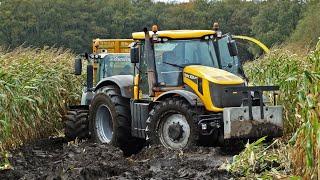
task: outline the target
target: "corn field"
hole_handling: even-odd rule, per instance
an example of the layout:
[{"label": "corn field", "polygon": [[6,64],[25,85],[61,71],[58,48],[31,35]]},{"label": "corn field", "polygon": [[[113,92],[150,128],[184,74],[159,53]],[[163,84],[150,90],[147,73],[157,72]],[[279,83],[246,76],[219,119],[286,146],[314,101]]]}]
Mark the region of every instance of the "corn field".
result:
[{"label": "corn field", "polygon": [[[278,97],[278,102],[284,106],[285,136],[293,137],[289,141],[283,142],[288,144],[281,148],[287,148],[289,159],[287,159],[292,169],[292,174],[303,177],[305,179],[316,179],[320,178],[320,41],[315,50],[310,52],[306,57],[301,57],[288,50],[282,48],[274,50],[265,57],[257,61],[251,62],[246,64],[245,67],[246,72],[252,84],[258,85],[262,85],[266,84],[271,85],[280,85],[280,93]],[[281,155],[279,150],[279,158]]]},{"label": "corn field", "polygon": [[[283,48],[275,49],[263,58],[245,65],[246,72],[253,85],[280,85],[280,93],[277,98],[279,104],[284,106],[285,132],[285,137],[291,137],[277,140],[268,146],[261,145],[262,139],[252,144],[247,144],[247,148],[236,157],[230,169],[248,177],[252,173],[269,171],[259,177],[270,178],[295,175],[308,179],[320,179],[320,173],[320,56],[320,42],[317,47],[305,57],[298,56],[291,51]],[[6,52],[0,49],[0,152],[10,148],[14,148],[30,140],[51,135],[62,128],[61,114],[65,111],[66,104],[74,104],[80,97],[82,78],[72,75],[74,54],[62,49],[48,48],[41,49],[27,48],[18,48],[11,52]],[[280,164],[276,169],[272,168],[274,162]]]},{"label": "corn field", "polygon": [[0,152],[7,149],[16,147],[32,139],[51,135],[61,129],[62,125],[61,115],[65,109],[66,104],[74,102],[79,99],[79,94],[81,86],[81,80],[72,75],[73,67],[73,54],[63,49],[46,48],[42,49],[26,48],[18,48],[11,52],[6,52],[0,49]]}]

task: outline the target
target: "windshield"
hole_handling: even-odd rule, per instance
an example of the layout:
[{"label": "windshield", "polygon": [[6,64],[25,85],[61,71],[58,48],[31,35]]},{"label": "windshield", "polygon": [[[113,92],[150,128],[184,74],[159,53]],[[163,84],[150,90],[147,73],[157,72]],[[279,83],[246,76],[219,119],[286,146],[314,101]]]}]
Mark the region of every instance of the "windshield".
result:
[{"label": "windshield", "polygon": [[195,64],[213,67],[219,68],[217,57],[215,53],[213,44],[211,40],[203,40],[198,39],[194,40],[170,40],[164,43],[155,43],[154,48],[155,53],[155,57],[158,79],[158,83],[168,86],[176,86],[180,84],[179,81],[182,81],[182,67],[189,65]]},{"label": "windshield", "polygon": [[128,54],[107,54],[102,60],[100,64],[99,70],[100,74],[100,79],[116,75],[132,75],[133,73],[133,67],[130,60],[130,55]]}]

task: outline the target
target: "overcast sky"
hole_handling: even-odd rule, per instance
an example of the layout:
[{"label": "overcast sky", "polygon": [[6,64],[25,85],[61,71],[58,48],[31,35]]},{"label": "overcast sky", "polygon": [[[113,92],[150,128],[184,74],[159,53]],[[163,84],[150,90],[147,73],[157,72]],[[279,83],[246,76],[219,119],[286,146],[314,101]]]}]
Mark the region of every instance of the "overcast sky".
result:
[{"label": "overcast sky", "polygon": [[189,2],[189,0],[154,0],[152,1],[159,2],[174,2],[178,3],[183,2]]},{"label": "overcast sky", "polygon": [[[179,3],[185,2],[189,2],[191,0],[152,0],[155,2],[170,2],[168,3],[172,2]],[[265,0],[255,0],[258,1],[267,1]],[[245,0],[248,1],[254,1],[252,0]]]}]

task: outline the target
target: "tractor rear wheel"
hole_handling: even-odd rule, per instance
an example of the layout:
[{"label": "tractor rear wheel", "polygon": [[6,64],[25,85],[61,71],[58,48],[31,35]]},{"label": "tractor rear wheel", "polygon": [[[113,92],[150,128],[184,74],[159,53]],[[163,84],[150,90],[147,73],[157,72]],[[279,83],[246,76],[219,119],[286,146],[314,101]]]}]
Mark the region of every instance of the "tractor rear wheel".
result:
[{"label": "tractor rear wheel", "polygon": [[168,98],[156,105],[154,107],[150,112],[149,117],[147,121],[147,128],[146,132],[151,144],[161,144],[166,147],[172,149],[187,149],[196,144],[200,135],[196,126],[196,112],[193,111],[193,107],[185,100],[177,97],[172,98]]},{"label": "tractor rear wheel", "polygon": [[65,129],[64,127],[65,133],[65,137],[68,141],[72,141],[76,139],[76,138],[80,139],[84,139],[89,137],[89,129],[88,114],[88,110],[82,110],[72,109],[67,112],[67,115],[64,116],[64,123]]}]

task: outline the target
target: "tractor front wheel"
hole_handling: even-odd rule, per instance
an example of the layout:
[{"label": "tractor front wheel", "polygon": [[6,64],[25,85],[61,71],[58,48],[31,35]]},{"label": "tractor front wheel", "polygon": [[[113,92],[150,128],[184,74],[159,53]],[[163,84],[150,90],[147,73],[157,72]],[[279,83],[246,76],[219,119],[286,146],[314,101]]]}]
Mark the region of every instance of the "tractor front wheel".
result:
[{"label": "tractor front wheel", "polygon": [[199,135],[198,131],[196,127],[196,114],[193,109],[187,101],[181,98],[174,97],[172,98],[168,98],[156,105],[154,107],[150,112],[149,117],[147,121],[147,134],[151,144],[158,144],[160,143],[164,146],[170,149],[185,149],[189,148],[197,143]]}]

